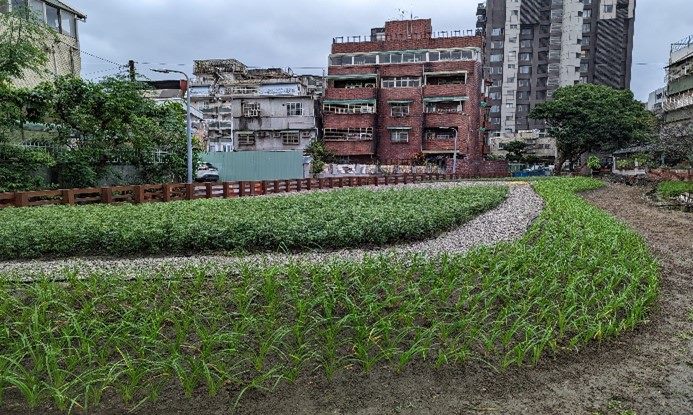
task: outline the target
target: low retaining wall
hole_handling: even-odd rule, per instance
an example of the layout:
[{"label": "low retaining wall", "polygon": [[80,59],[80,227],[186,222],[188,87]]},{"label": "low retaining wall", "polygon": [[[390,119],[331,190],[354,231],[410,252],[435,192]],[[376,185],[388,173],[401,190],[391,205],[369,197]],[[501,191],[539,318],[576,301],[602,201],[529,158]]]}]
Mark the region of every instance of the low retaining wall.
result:
[{"label": "low retaining wall", "polygon": [[463,159],[457,161],[457,171],[453,172],[453,161],[448,159],[447,166],[448,172],[465,177],[478,177],[487,178],[510,177],[510,170],[508,162],[504,160],[469,160]]},{"label": "low retaining wall", "polygon": [[648,177],[650,180],[661,181],[666,181],[670,180],[677,181],[693,181],[693,169],[652,169],[648,171]]}]

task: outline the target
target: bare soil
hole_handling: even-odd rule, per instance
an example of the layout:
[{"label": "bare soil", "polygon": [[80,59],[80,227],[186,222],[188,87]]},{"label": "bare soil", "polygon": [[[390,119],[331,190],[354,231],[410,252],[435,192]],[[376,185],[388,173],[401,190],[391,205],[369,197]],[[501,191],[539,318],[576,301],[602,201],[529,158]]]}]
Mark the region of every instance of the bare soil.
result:
[{"label": "bare soil", "polygon": [[[400,374],[383,367],[368,374],[345,371],[328,381],[321,372],[303,377],[293,384],[281,384],[273,391],[245,393],[236,411],[243,414],[549,414],[634,414],[680,415],[693,413],[693,214],[662,209],[649,205],[644,189],[619,185],[609,185],[605,188],[584,195],[589,201],[615,215],[641,234],[662,263],[663,269],[661,296],[648,321],[637,330],[610,341],[592,345],[577,353],[544,358],[538,366],[518,367],[499,372],[479,362],[433,370],[430,363],[416,363]],[[154,403],[142,405],[135,414],[226,414],[231,412],[237,390],[222,391],[212,399],[202,390],[189,400],[181,395],[179,388],[170,388]],[[111,401],[111,409],[98,412],[105,414],[123,413],[116,401]]]}]

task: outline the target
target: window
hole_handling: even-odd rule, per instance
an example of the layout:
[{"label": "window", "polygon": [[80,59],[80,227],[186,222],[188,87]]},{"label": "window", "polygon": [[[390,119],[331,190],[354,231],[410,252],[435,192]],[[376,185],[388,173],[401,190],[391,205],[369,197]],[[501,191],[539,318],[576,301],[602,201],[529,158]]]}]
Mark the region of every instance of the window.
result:
[{"label": "window", "polygon": [[507,65],[508,69],[515,69],[516,65],[514,64],[509,64]]},{"label": "window", "polygon": [[520,113],[527,113],[529,110],[529,105],[525,104],[521,104],[517,105],[517,112]]},{"label": "window", "polygon": [[376,64],[376,55],[357,55],[352,59],[354,59],[353,63],[355,64],[353,65],[359,65]]},{"label": "window", "polygon": [[581,63],[580,68],[580,72],[587,72],[588,70],[588,63]]},{"label": "window", "polygon": [[506,92],[506,96],[514,96],[515,94],[515,90],[507,90]]},{"label": "window", "polygon": [[518,82],[518,87],[530,87],[530,80],[528,79],[520,79]]},{"label": "window", "polygon": [[531,74],[531,69],[532,67],[528,65],[524,65],[519,67],[519,73],[522,74]]},{"label": "window", "polygon": [[502,99],[501,98],[501,93],[499,92],[492,92],[488,94],[489,98],[489,99],[496,100]]},{"label": "window", "polygon": [[506,82],[510,83],[514,83],[515,81],[515,77],[507,77],[507,78]]},{"label": "window", "polygon": [[279,134],[282,140],[282,144],[285,145],[299,145],[300,143],[299,132],[297,131],[283,131]]},{"label": "window", "polygon": [[586,76],[581,76],[580,81],[582,83],[588,83],[588,77]]},{"label": "window", "polygon": [[527,91],[519,91],[517,94],[517,99],[520,100],[526,100],[530,98],[529,92]]},{"label": "window", "polygon": [[491,44],[491,48],[494,49],[502,49],[504,46],[504,41],[492,41]]},{"label": "window", "polygon": [[491,35],[494,36],[502,36],[503,34],[503,29],[501,28],[492,28]]},{"label": "window", "polygon": [[59,10],[52,6],[46,4],[46,18],[47,18],[46,22],[48,26],[56,30],[60,31],[60,21]]},{"label": "window", "polygon": [[517,38],[516,36],[514,37],[510,37],[509,39],[509,43],[517,43]]},{"label": "window", "polygon": [[498,105],[494,105],[490,107],[490,112],[492,113],[496,113],[500,112],[500,106]]},{"label": "window", "polygon": [[584,23],[582,27],[582,31],[583,33],[590,32],[591,30],[591,23]]},{"label": "window", "polygon": [[337,66],[352,65],[353,63],[353,56],[350,56],[339,55],[335,56],[330,57],[330,64],[333,66]]},{"label": "window", "polygon": [[582,40],[581,44],[584,46],[589,46],[591,42],[590,37],[584,37]]},{"label": "window", "polygon": [[491,62],[502,62],[503,60],[503,55],[501,54],[491,54],[490,59]]},{"label": "window", "polygon": [[260,115],[260,104],[258,103],[243,103],[242,106],[242,112],[244,117],[256,117]]},{"label": "window", "polygon": [[515,51],[510,51],[508,54],[508,60],[511,61],[515,61],[517,58],[517,52]]},{"label": "window", "polygon": [[455,101],[447,101],[443,102],[430,102],[426,103],[425,112],[428,113],[437,113],[441,114],[450,113],[462,113],[464,108],[463,102]]},{"label": "window", "polygon": [[44,4],[46,4],[39,0],[29,0],[29,8],[36,16],[39,20],[43,21],[45,20],[44,15]]},{"label": "window", "polygon": [[530,36],[533,34],[532,28],[522,28],[521,31],[521,35]]},{"label": "window", "polygon": [[503,68],[500,66],[496,66],[498,67],[491,67],[490,70],[490,74],[492,75],[496,75],[504,73],[503,72]]},{"label": "window", "polygon": [[490,120],[491,124],[500,124],[500,118],[498,117],[491,117]]},{"label": "window", "polygon": [[511,29],[518,29],[518,25],[516,24],[510,24],[509,27]]},{"label": "window", "polygon": [[405,117],[409,115],[410,109],[410,104],[408,103],[391,103],[391,116],[396,117]]},{"label": "window", "polygon": [[607,13],[612,13],[613,11],[613,4],[607,4],[605,5],[604,6],[604,12]]},{"label": "window", "polygon": [[547,78],[543,77],[541,78],[537,78],[536,86],[540,88],[546,87],[547,85]]},{"label": "window", "polygon": [[371,103],[334,103],[330,104],[323,104],[323,113],[342,114],[371,114],[375,113],[375,104]]},{"label": "window", "polygon": [[588,52],[590,51],[586,50],[582,50],[579,55],[578,57],[583,58],[583,59],[588,58]]},{"label": "window", "polygon": [[396,88],[419,87],[421,84],[421,78],[417,77],[393,77],[391,78],[383,78],[382,83],[382,88]]},{"label": "window", "polygon": [[509,109],[514,109],[514,103],[510,102],[509,102],[507,103],[506,104],[506,108]]},{"label": "window", "polygon": [[532,48],[532,40],[522,40],[520,43],[520,47],[523,48]]},{"label": "window", "polygon": [[520,61],[528,62],[531,61],[532,55],[531,53],[520,53]]},{"label": "window", "polygon": [[440,52],[436,51],[432,51],[428,53],[428,60],[433,62],[441,60],[440,59]]},{"label": "window", "polygon": [[590,9],[586,9],[588,10],[584,10],[583,15],[584,18],[591,18],[592,14],[592,10]]},{"label": "window", "polygon": [[288,103],[286,104],[287,112],[287,116],[303,116],[303,110],[302,103]]},{"label": "window", "polygon": [[539,100],[544,100],[547,98],[547,94],[546,91],[537,91],[536,94],[536,99]]},{"label": "window", "polygon": [[542,47],[548,47],[549,45],[549,38],[544,37],[539,39],[539,46]]},{"label": "window", "polygon": [[391,142],[398,143],[405,143],[409,141],[409,130],[403,130],[393,129],[390,133]]},{"label": "window", "polygon": [[75,15],[65,11],[60,11],[61,23],[61,32],[65,35],[72,37],[76,37],[76,22]]},{"label": "window", "polygon": [[255,145],[255,137],[254,133],[250,132],[243,132],[237,134],[237,142],[239,146],[251,146]]}]

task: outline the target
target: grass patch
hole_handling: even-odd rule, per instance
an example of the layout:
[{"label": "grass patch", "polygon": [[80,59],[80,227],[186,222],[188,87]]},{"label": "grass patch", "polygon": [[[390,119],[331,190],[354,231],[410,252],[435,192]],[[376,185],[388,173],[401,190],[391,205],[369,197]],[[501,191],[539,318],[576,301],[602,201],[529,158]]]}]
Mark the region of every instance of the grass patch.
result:
[{"label": "grass patch", "polygon": [[546,202],[545,210],[520,242],[430,259],[416,255],[403,259],[378,255],[359,262],[300,263],[270,267],[249,264],[239,271],[194,267],[171,274],[143,275],[134,282],[124,283],[119,275],[99,274],[84,276],[69,274],[66,284],[47,281],[31,284],[4,282],[0,288],[0,395],[10,390],[20,394],[32,408],[51,403],[64,411],[98,406],[105,390],[114,390],[130,408],[157,398],[164,387],[175,382],[188,397],[204,388],[211,396],[231,385],[240,399],[248,389],[268,389],[308,372],[319,371],[328,377],[347,366],[367,372],[382,364],[399,369],[418,359],[436,366],[482,360],[499,367],[536,363],[543,355],[576,350],[590,341],[605,339],[631,329],[644,319],[658,292],[658,267],[640,237],[606,213],[586,203],[575,192],[597,188],[601,182],[582,178],[539,181],[533,184]]},{"label": "grass patch", "polygon": [[673,181],[662,181],[657,186],[657,192],[661,197],[668,198],[675,198],[686,193],[693,193],[693,182]]},{"label": "grass patch", "polygon": [[507,188],[502,186],[456,187],[442,189],[405,189],[374,191],[363,189],[351,189],[328,192],[317,192],[286,197],[243,198],[222,200],[218,199],[132,205],[56,206],[34,208],[11,208],[0,210],[0,260],[93,255],[109,255],[113,256],[220,251],[264,251],[343,248],[387,244],[429,237],[464,223],[475,216],[500,204],[507,196]]}]

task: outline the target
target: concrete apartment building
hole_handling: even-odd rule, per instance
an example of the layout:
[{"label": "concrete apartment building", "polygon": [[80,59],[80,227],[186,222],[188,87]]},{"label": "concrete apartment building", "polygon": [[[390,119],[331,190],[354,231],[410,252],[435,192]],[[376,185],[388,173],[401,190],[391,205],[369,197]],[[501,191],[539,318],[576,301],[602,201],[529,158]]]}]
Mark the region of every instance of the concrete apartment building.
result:
[{"label": "concrete apartment building", "polygon": [[46,49],[48,53],[48,61],[43,71],[37,72],[27,70],[23,78],[15,81],[15,86],[26,87],[33,87],[44,81],[63,75],[72,75],[79,76],[81,71],[81,60],[78,29],[79,22],[84,22],[87,16],[62,1],[54,0],[10,0],[6,2],[0,0],[0,12],[16,12],[20,10],[29,10],[41,21],[57,32],[55,41],[51,39],[47,40]]},{"label": "concrete apartment building", "polygon": [[341,37],[334,39],[329,60],[328,83],[323,104],[323,136],[327,149],[345,161],[370,163],[377,160],[382,163],[405,162],[422,157],[442,163],[447,162],[454,156],[456,141],[459,161],[482,160],[484,140],[480,132],[481,118],[480,100],[482,96],[481,37],[459,31],[433,33],[430,19],[387,21],[385,27],[372,29],[370,36]]},{"label": "concrete apartment building", "polygon": [[274,68],[264,69],[250,69],[244,64],[234,59],[214,59],[194,61],[194,74],[196,78],[192,83],[191,94],[192,104],[203,112],[208,130],[206,147],[208,151],[231,152],[229,151],[286,150],[303,151],[317,136],[316,111],[318,98],[321,93],[321,81],[315,77],[295,75],[281,69]]},{"label": "concrete apartment building", "polygon": [[630,87],[635,10],[636,0],[489,0],[477,6],[478,33],[485,35],[484,54],[485,76],[493,82],[489,92],[490,118],[489,123],[491,147],[500,148],[498,144],[521,138],[532,146],[545,126],[541,121],[529,119],[528,112],[537,104],[551,98],[557,87],[583,83],[595,83],[623,89]]},{"label": "concrete apartment building", "polygon": [[693,34],[671,45],[669,64],[667,68],[667,77],[666,96],[663,103],[662,110],[662,120],[665,126],[690,125],[693,121]]}]

